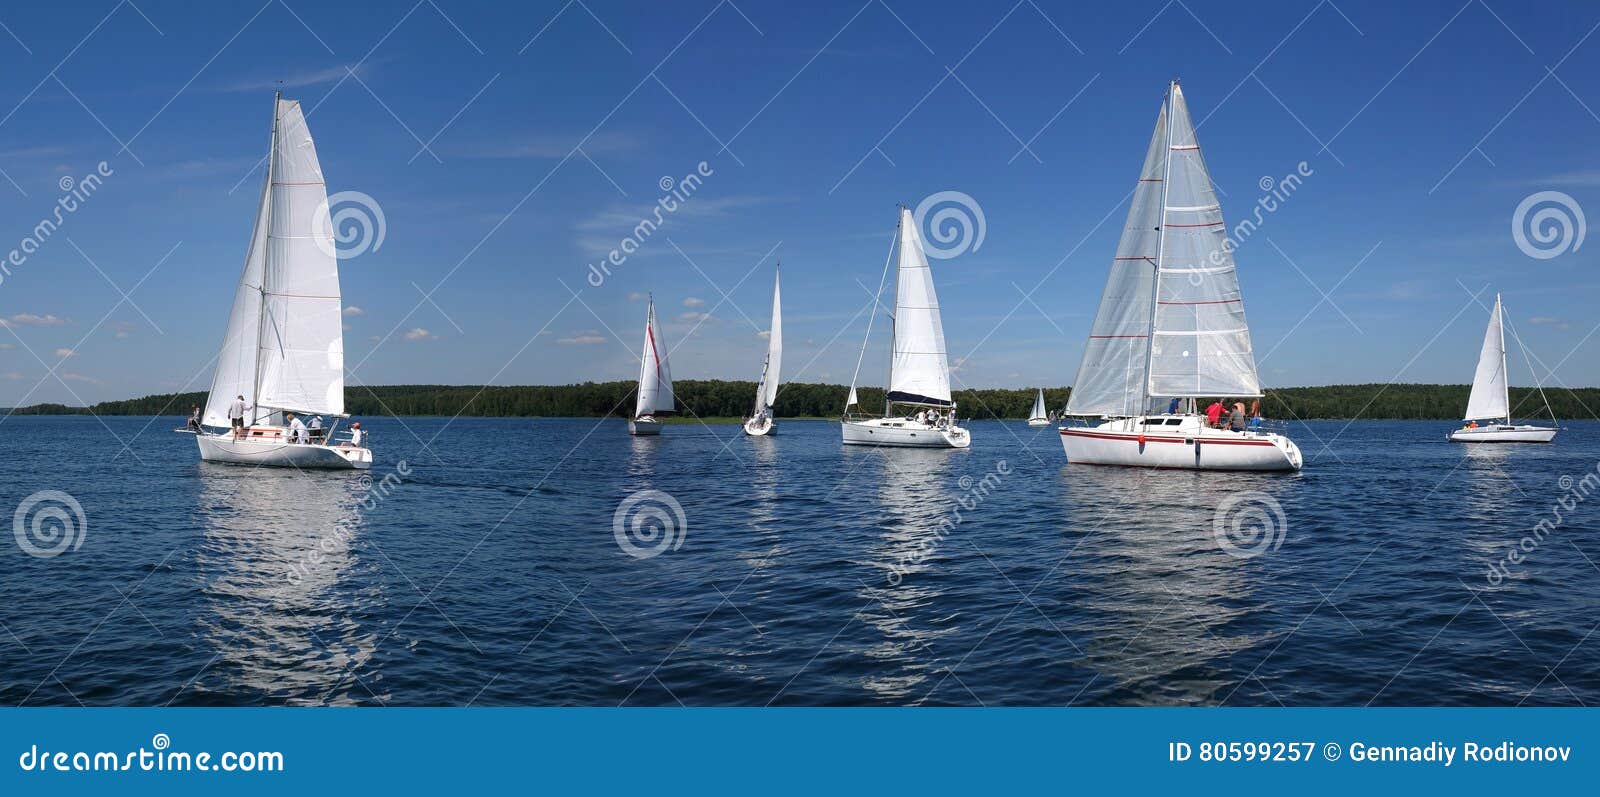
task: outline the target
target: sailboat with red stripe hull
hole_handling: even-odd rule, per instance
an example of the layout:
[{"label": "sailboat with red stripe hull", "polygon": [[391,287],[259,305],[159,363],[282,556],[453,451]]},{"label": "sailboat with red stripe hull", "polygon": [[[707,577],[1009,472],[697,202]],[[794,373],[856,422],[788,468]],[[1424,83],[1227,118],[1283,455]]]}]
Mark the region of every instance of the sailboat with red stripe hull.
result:
[{"label": "sailboat with red stripe hull", "polygon": [[1179,83],[1170,84],[1146,155],[1127,220],[1069,400],[1066,415],[1099,420],[1095,425],[1064,426],[1059,430],[1068,459],[1072,463],[1212,470],[1298,470],[1303,465],[1300,449],[1284,435],[1260,430],[1260,418],[1244,419],[1242,409],[1219,426],[1197,411],[1197,401],[1204,398],[1245,402],[1262,396],[1227,230]]}]

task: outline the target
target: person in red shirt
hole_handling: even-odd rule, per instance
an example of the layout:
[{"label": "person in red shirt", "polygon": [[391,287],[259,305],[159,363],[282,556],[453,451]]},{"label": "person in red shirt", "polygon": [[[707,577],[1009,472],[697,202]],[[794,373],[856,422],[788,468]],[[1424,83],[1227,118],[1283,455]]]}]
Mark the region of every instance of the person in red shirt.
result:
[{"label": "person in red shirt", "polygon": [[1219,398],[1206,408],[1206,414],[1210,427],[1216,427],[1225,408]]}]

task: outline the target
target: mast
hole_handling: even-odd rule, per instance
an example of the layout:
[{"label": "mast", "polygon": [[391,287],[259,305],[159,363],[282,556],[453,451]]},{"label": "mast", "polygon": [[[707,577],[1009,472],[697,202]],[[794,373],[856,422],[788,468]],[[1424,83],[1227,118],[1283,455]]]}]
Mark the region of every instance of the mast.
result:
[{"label": "mast", "polygon": [[273,269],[265,261],[271,254],[273,193],[276,174],[276,145],[279,129],[279,111],[281,91],[274,91],[273,120],[269,149],[269,160],[267,170],[267,195],[265,228],[262,278],[260,288],[260,306],[257,315],[257,322],[255,375],[251,400],[253,421],[260,421],[260,401],[262,377],[261,353],[267,309],[267,281]]},{"label": "mast", "polygon": [[1495,320],[1499,328],[1501,368],[1503,386],[1505,394],[1506,424],[1511,425],[1509,394],[1509,374],[1507,370],[1507,363],[1504,336],[1503,308],[1501,302],[1501,295],[1497,293],[1495,309]]},{"label": "mast", "polygon": [[[893,369],[897,329],[897,316],[892,310],[889,314],[891,325],[891,338],[888,350],[888,366],[886,371],[885,392],[885,404],[884,417],[889,417],[892,409],[892,402],[889,398],[893,381]],[[906,206],[903,202],[897,206],[901,212],[897,213],[897,223],[895,239],[897,247],[903,249],[903,243],[901,238]],[[895,302],[891,307],[898,307],[898,291],[900,279],[901,264],[904,258],[904,254],[901,250],[900,256],[895,265],[897,276]]]},{"label": "mast", "polygon": [[1148,318],[1149,322],[1142,395],[1138,412],[1141,416],[1149,406],[1153,363],[1153,352],[1156,335],[1156,325],[1155,321],[1160,291],[1161,270],[1164,262],[1165,241],[1168,209],[1168,195],[1170,183],[1173,121],[1175,117],[1174,96],[1178,82],[1176,78],[1170,82],[1165,106],[1166,128],[1164,144],[1160,223],[1158,229],[1157,245]]}]

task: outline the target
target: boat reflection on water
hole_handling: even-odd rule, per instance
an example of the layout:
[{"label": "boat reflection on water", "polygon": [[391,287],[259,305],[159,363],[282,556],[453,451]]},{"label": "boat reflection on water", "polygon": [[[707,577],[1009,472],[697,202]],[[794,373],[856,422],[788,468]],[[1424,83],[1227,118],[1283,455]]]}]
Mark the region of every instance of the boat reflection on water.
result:
[{"label": "boat reflection on water", "polygon": [[1077,702],[1111,704],[1216,704],[1229,698],[1244,674],[1230,658],[1271,638],[1271,630],[1249,631],[1272,606],[1255,595],[1257,570],[1274,565],[1275,552],[1289,530],[1278,498],[1292,488],[1292,480],[1277,476],[1219,475],[1204,472],[1062,468],[1072,554],[1060,570],[1086,617],[1074,623],[1084,656],[1078,663],[1092,672]]},{"label": "boat reflection on water", "polygon": [[344,478],[322,473],[201,464],[198,512],[206,528],[196,560],[203,579],[204,606],[199,616],[200,638],[214,650],[214,660],[176,699],[180,704],[340,704],[381,702],[384,693],[367,667],[378,637],[356,620],[357,614],[384,601],[369,588],[358,591],[350,583],[381,584],[381,579],[358,577],[357,570],[376,569],[376,564],[363,561],[353,549],[364,525],[359,511],[372,483],[366,478]]},{"label": "boat reflection on water", "polygon": [[939,639],[958,632],[959,627],[927,614],[929,608],[938,605],[941,594],[937,586],[942,546],[955,543],[950,539],[957,494],[956,475],[970,458],[947,449],[846,449],[847,456],[862,456],[879,461],[863,464],[854,482],[879,484],[872,525],[880,530],[870,563],[882,576],[860,586],[859,593],[866,605],[857,617],[882,638],[863,652],[865,656],[883,664],[865,677],[860,686],[884,702],[898,703],[921,700],[939,678],[937,661],[932,653]]}]

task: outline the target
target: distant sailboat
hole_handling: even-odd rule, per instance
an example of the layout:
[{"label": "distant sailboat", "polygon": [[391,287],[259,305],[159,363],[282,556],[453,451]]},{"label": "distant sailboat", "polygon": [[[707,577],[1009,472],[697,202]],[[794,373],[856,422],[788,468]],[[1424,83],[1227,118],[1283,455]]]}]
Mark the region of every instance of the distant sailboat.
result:
[{"label": "distant sailboat", "polygon": [[[859,418],[850,411],[859,404],[856,389],[862,357],[858,361],[841,425],[844,444],[909,447],[965,448],[971,445],[970,433],[956,424],[939,305],[930,270],[911,210],[902,206],[897,233],[898,262],[892,338],[884,418]],[[922,408],[917,414],[891,418],[895,405]],[[861,356],[870,340],[872,324],[870,318]]]},{"label": "distant sailboat", "polygon": [[[196,435],[202,460],[278,467],[356,469],[371,468],[372,452],[358,444],[330,445],[338,419],[345,418],[341,300],[336,249],[325,184],[319,160],[299,102],[276,96],[266,179],[247,256],[236,293],[202,421],[204,426],[229,429],[221,432],[202,431]],[[286,413],[335,418],[326,435],[297,442],[286,424]],[[230,414],[236,403],[244,408],[243,426],[232,430]]]},{"label": "distant sailboat", "polygon": [[1039,389],[1036,396],[1036,400],[1030,412],[1027,422],[1030,427],[1041,427],[1049,425],[1051,421],[1046,411],[1042,389]]},{"label": "distant sailboat", "polygon": [[1151,140],[1123,233],[1064,415],[1101,418],[1099,425],[1064,427],[1060,432],[1067,458],[1074,463],[1218,470],[1298,470],[1303,462],[1299,448],[1284,435],[1213,428],[1195,410],[1196,398],[1254,398],[1262,395],[1225,225],[1180,86],[1172,80]]},{"label": "distant sailboat", "polygon": [[662,423],[655,417],[669,415],[675,411],[675,402],[666,348],[659,329],[652,296],[649,300],[637,392],[636,408],[629,422],[629,430],[632,435],[659,435]]},{"label": "distant sailboat", "polygon": [[768,350],[751,417],[744,424],[744,433],[754,436],[774,435],[776,425],[773,410],[779,383],[782,351],[781,306],[779,278],[775,275],[771,326],[768,341]]},{"label": "distant sailboat", "polygon": [[[1502,304],[1498,293],[1484,337],[1464,419],[1470,424],[1451,433],[1448,439],[1458,442],[1551,442],[1558,429],[1525,425],[1513,425],[1511,421],[1504,338]],[[1495,420],[1504,422],[1478,425],[1477,420]]]}]

